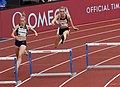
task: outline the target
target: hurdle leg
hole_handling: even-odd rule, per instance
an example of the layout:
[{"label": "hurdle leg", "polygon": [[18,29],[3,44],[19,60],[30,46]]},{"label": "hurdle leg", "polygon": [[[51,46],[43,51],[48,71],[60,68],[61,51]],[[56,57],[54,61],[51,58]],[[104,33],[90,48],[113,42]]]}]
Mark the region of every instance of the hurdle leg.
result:
[{"label": "hurdle leg", "polygon": [[21,84],[21,80],[18,79],[18,75],[17,64],[17,60],[18,59],[14,58],[14,69],[15,79],[15,83],[17,86],[20,82]]},{"label": "hurdle leg", "polygon": [[29,58],[30,70],[30,77],[32,74],[32,54],[33,53],[29,52]]},{"label": "hurdle leg", "polygon": [[14,69],[15,79],[15,83],[17,86],[20,82],[21,84],[21,80],[18,80],[18,75],[17,64],[17,60],[18,59],[14,58]]},{"label": "hurdle leg", "polygon": [[72,66],[72,51],[70,51],[70,72],[73,73]]},{"label": "hurdle leg", "polygon": [[90,66],[89,65],[88,60],[88,44],[86,44],[86,67]]},{"label": "hurdle leg", "polygon": [[17,64],[17,60],[18,59],[14,58],[14,69],[15,79],[16,83],[18,81],[18,77]]},{"label": "hurdle leg", "polygon": [[73,68],[72,59],[72,50],[70,50],[70,71],[71,75],[69,76],[73,76],[77,74],[76,72],[73,72]]}]

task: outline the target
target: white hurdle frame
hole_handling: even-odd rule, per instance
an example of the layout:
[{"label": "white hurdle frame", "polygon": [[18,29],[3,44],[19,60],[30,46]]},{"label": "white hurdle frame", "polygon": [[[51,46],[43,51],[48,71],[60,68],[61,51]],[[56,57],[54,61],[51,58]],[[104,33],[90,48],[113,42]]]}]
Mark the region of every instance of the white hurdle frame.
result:
[{"label": "white hurdle frame", "polygon": [[[40,76],[73,76],[77,73],[75,72],[73,72],[72,67],[72,50],[70,49],[65,49],[61,50],[29,50],[29,54],[30,68],[30,75],[31,77]],[[65,53],[68,52],[70,53],[70,72],[62,73],[33,73],[32,68],[32,53]]]},{"label": "white hurdle frame", "polygon": [[18,76],[17,65],[17,61],[16,57],[0,57],[0,61],[14,61],[14,71],[15,77],[15,81],[0,81],[0,84],[13,84],[18,85],[21,81],[18,80]]},{"label": "white hurdle frame", "polygon": [[120,65],[89,65],[89,59],[88,54],[89,56],[88,51],[88,47],[91,46],[120,46],[120,42],[115,42],[117,43],[86,43],[86,65],[87,69],[96,68],[120,68]]}]

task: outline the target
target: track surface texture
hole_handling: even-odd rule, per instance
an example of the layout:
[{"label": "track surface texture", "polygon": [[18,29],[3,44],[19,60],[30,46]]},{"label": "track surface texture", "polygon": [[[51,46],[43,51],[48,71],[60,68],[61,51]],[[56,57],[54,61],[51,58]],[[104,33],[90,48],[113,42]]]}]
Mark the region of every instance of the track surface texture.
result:
[{"label": "track surface texture", "polygon": [[[19,79],[23,82],[15,87],[119,87],[120,87],[120,70],[119,68],[113,69],[91,69],[87,70],[86,67],[85,43],[89,42],[100,42],[98,43],[105,42],[120,42],[120,18],[116,19],[115,19],[97,22],[79,25],[75,25],[80,29],[77,31],[73,31],[72,28],[70,34],[65,42],[56,48],[57,50],[62,49],[72,49],[73,59],[73,71],[78,73],[76,75],[72,77],[68,76],[63,76],[43,77],[36,77],[30,78],[29,69],[29,60],[28,56],[24,55],[23,58],[22,63],[19,70]],[[69,72],[69,57],[68,53],[52,53],[50,54],[33,54],[33,72],[39,72],[43,73],[50,72]],[[98,64],[103,65],[107,64],[112,65],[120,65],[120,47],[118,46],[106,46],[104,47],[90,47],[89,52],[90,56],[89,54],[90,59],[89,60],[90,64],[94,65]],[[27,42],[27,50],[54,50],[54,43],[57,29],[56,29],[48,31],[40,32],[39,31],[38,37],[35,37],[34,34],[28,35]],[[14,80],[13,67],[13,62],[11,61],[0,61],[0,66],[1,64],[0,71],[0,80]],[[14,38],[9,40],[0,42],[0,56],[4,57],[7,56],[15,56],[14,42]],[[0,85],[0,87],[14,87],[16,86],[14,85]]]}]

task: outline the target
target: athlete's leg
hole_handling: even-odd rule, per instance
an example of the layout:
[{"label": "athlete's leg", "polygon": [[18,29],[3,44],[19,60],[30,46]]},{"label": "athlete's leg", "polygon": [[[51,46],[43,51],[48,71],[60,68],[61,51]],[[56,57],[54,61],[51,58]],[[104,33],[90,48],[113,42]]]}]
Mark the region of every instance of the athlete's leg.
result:
[{"label": "athlete's leg", "polygon": [[17,61],[17,71],[22,61],[22,56],[24,53],[26,49],[26,46],[25,45],[21,45],[19,48],[19,53]]},{"label": "athlete's leg", "polygon": [[18,58],[19,52],[19,47],[17,46],[15,46],[15,51],[17,59]]},{"label": "athlete's leg", "polygon": [[[17,59],[18,59],[19,51],[19,47],[17,46],[15,46],[15,51]],[[15,74],[15,71],[14,72]]]},{"label": "athlete's leg", "polygon": [[24,53],[27,57],[28,55],[28,51],[26,50],[25,49]]},{"label": "athlete's leg", "polygon": [[58,26],[57,33],[55,41],[55,49],[60,43],[61,38],[60,34],[61,36],[61,31],[59,27]]},{"label": "athlete's leg", "polygon": [[69,30],[65,30],[61,36],[61,42],[60,40],[61,44],[63,44],[64,40],[65,41],[69,34]]},{"label": "athlete's leg", "polygon": [[55,44],[55,48],[58,46],[61,39],[60,35],[57,35],[56,37]]}]

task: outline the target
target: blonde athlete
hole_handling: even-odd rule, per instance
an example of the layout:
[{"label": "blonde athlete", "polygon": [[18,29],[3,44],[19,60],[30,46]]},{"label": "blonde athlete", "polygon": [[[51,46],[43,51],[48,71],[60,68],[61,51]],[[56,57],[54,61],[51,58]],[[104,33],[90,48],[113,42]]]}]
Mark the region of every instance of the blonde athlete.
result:
[{"label": "blonde athlete", "polygon": [[58,45],[62,44],[63,44],[63,43],[66,39],[70,32],[70,28],[69,30],[68,25],[69,22],[74,30],[78,30],[78,28],[76,28],[73,24],[72,20],[69,14],[66,13],[66,7],[62,6],[59,8],[59,12],[52,21],[52,25],[55,25],[56,20],[57,21],[59,26],[57,32],[57,37],[55,41],[55,49]]},{"label": "blonde athlete", "polygon": [[37,36],[38,36],[37,32],[29,26],[27,25],[26,24],[26,20],[25,13],[23,12],[21,17],[20,18],[20,24],[18,24],[16,25],[14,30],[13,31],[11,35],[15,40],[15,48],[17,60],[17,71],[22,61],[22,55],[25,53],[26,49],[26,45],[27,45],[26,41],[28,30],[30,30],[34,32],[36,37]]}]

